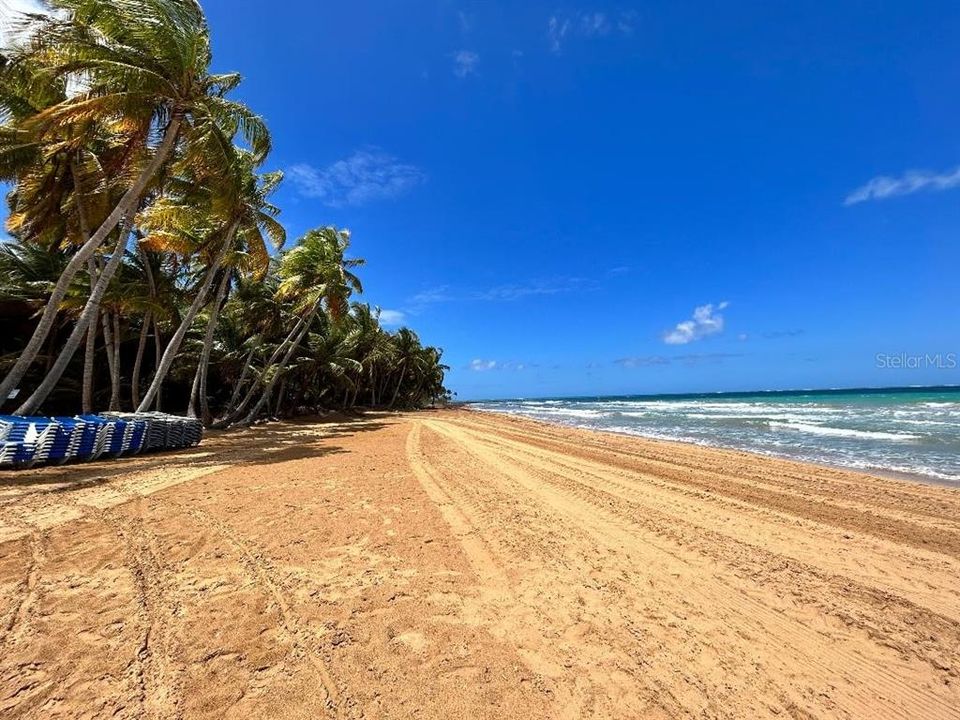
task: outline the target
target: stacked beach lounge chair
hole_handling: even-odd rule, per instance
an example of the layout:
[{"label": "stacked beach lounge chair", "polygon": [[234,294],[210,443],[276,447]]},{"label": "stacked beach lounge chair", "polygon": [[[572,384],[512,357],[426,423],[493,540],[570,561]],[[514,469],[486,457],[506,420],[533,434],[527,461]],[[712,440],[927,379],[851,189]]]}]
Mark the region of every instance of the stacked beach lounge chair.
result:
[{"label": "stacked beach lounge chair", "polygon": [[39,464],[94,460],[101,457],[118,457],[149,451],[184,448],[198,445],[202,439],[203,427],[198,419],[153,412],[149,413],[109,413],[52,418],[0,415],[0,468],[26,468]]}]

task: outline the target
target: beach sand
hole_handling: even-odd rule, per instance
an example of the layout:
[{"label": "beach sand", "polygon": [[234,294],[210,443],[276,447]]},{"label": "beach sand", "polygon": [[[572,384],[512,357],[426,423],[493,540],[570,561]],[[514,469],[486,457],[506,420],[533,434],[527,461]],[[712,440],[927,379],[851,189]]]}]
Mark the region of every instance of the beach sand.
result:
[{"label": "beach sand", "polygon": [[756,718],[960,718],[960,491],[718,450],[557,427],[490,414],[455,410],[327,422],[290,422],[213,435],[192,451],[0,475],[0,717],[51,718]]}]

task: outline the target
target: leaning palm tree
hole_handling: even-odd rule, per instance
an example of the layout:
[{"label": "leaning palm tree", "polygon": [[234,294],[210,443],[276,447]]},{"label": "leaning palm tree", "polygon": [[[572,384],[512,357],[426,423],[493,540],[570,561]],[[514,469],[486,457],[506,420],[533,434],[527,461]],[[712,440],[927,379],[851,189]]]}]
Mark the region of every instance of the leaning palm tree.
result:
[{"label": "leaning palm tree", "polygon": [[214,192],[196,180],[185,183],[186,190],[182,196],[171,199],[164,198],[147,211],[146,226],[158,226],[163,229],[158,235],[168,234],[171,226],[181,233],[191,231],[192,226],[176,227],[178,222],[191,223],[197,207],[208,206],[212,221],[217,223],[207,245],[212,254],[205,266],[204,278],[177,331],[169,343],[153,381],[142,399],[139,411],[147,408],[166,377],[186,333],[202,306],[208,302],[208,293],[219,272],[220,280],[210,315],[197,377],[197,391],[203,398],[206,393],[206,370],[218,314],[230,282],[230,265],[245,269],[262,279],[270,263],[264,233],[269,237],[274,247],[279,248],[286,240],[285,230],[275,219],[280,210],[266,200],[282,179],[282,173],[275,172],[257,176],[254,171],[258,160],[254,154],[233,148],[233,161],[226,176],[221,176]]},{"label": "leaning palm tree", "polygon": [[236,236],[238,246],[225,262],[226,266],[207,320],[207,325],[190,401],[191,409],[195,409],[194,403],[198,401],[200,413],[207,425],[211,419],[208,402],[208,372],[214,337],[220,312],[230,285],[230,279],[234,271],[251,278],[256,282],[262,282],[269,267],[270,257],[266,250],[265,233],[275,249],[279,250],[287,240],[285,230],[275,219],[280,210],[268,201],[268,197],[274,192],[283,176],[279,171],[257,176],[253,171],[252,159],[248,154],[241,153],[239,160],[239,177],[241,184],[236,197],[236,205],[232,210],[239,219]]},{"label": "leaning palm tree", "polygon": [[[118,203],[71,258],[56,285],[33,334],[11,371],[0,384],[0,399],[20,383],[54,323],[58,307],[74,277],[100,247],[120,226],[115,252],[122,255],[129,226],[147,191],[182,139],[187,153],[198,166],[214,173],[222,167],[224,127],[241,131],[260,158],[269,150],[269,138],[261,120],[242,105],[223,97],[240,82],[238,74],[213,75],[208,72],[211,58],[208,27],[200,5],[193,0],[54,0],[50,4],[59,12],[37,22],[28,42],[13,52],[3,71],[13,73],[25,66],[39,67],[43,77],[66,84],[69,79],[81,79],[79,92],[16,121],[14,130],[28,134],[40,144],[72,127],[86,128],[93,120],[118,121],[137,128],[127,154],[128,162],[123,175],[128,184]],[[82,336],[89,322],[94,320],[100,296],[120,262],[106,265],[75,328]],[[22,413],[35,409],[60,377],[55,376],[21,408]],[[81,340],[70,339],[71,349],[52,371],[61,373]],[[11,114],[3,108],[0,115],[5,121]]]},{"label": "leaning palm tree", "polygon": [[350,244],[350,231],[329,226],[309,231],[299,240],[297,246],[282,257],[279,267],[280,284],[278,290],[278,298],[293,302],[298,319],[288,335],[275,352],[262,375],[263,390],[258,400],[242,420],[241,424],[250,424],[256,419],[260,411],[271,399],[275,386],[309,328],[315,316],[323,308],[334,323],[346,313],[352,292],[362,293],[362,285],[352,269],[364,264],[363,259],[350,259],[343,257]]},{"label": "leaning palm tree", "polygon": [[411,375],[416,376],[425,369],[423,361],[422,346],[419,338],[414,331],[404,327],[399,329],[393,336],[392,341],[395,349],[394,356],[396,384],[389,403],[390,409],[395,408],[406,380]]}]

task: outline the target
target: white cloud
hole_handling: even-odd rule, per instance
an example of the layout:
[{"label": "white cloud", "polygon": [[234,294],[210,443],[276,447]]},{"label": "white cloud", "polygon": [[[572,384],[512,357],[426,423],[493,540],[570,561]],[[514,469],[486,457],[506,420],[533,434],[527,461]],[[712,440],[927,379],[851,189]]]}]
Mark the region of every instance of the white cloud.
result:
[{"label": "white cloud", "polygon": [[551,16],[548,22],[548,36],[550,43],[551,50],[556,53],[560,52],[563,43],[570,29],[570,19],[561,19],[556,16]]},{"label": "white cloud", "polygon": [[908,171],[899,177],[879,176],[872,179],[849,194],[843,203],[848,206],[871,200],[877,200],[895,196],[906,195],[921,191],[941,191],[960,186],[960,166],[956,169],[939,174],[931,171],[915,170]]},{"label": "white cloud", "polygon": [[477,69],[480,59],[479,55],[475,52],[467,50],[461,50],[453,54],[454,66],[453,72],[457,77],[462,79],[477,73]]},{"label": "white cloud", "polygon": [[583,278],[567,277],[521,284],[509,284],[492,287],[486,290],[473,292],[469,299],[493,301],[511,301],[533,296],[555,295],[584,289],[588,283]]},{"label": "white cloud", "polygon": [[443,285],[420,291],[411,297],[408,302],[414,312],[421,310],[426,306],[448,302],[455,299],[450,291],[449,286]]},{"label": "white cloud", "polygon": [[376,148],[368,148],[354,152],[351,156],[333,163],[325,168],[317,168],[305,163],[297,164],[287,169],[287,175],[301,195],[319,199],[329,206],[336,207],[361,205],[371,201],[397,197],[425,181],[426,175],[415,166],[401,162],[396,158]]},{"label": "white cloud", "polygon": [[632,10],[621,13],[617,21],[617,28],[622,34],[629,35],[634,32],[636,21],[638,16],[637,12]]},{"label": "white cloud", "polygon": [[529,368],[536,368],[540,365],[511,360],[503,361],[480,359],[473,359],[465,368],[477,372],[482,372],[494,370],[498,371],[504,371],[521,372]]},{"label": "white cloud", "polygon": [[474,359],[469,363],[468,368],[471,370],[481,372],[496,369],[498,365],[497,360],[492,360]]},{"label": "white cloud", "polygon": [[490,302],[505,302],[521,300],[530,297],[555,295],[576,292],[586,292],[596,289],[596,283],[588,279],[572,277],[561,277],[545,280],[536,280],[525,283],[499,285],[483,289],[467,288],[458,291],[444,285],[424,290],[411,297],[408,302],[411,308],[422,309],[428,305],[452,302],[469,302],[473,301]]},{"label": "white cloud", "polygon": [[656,355],[626,357],[615,360],[614,363],[624,368],[645,368],[665,366],[681,363],[685,365],[697,365],[709,363],[717,364],[729,359],[743,357],[741,353],[693,353],[667,357]]},{"label": "white cloud", "polygon": [[554,53],[560,53],[565,42],[570,38],[574,36],[589,38],[608,36],[615,32],[625,35],[633,34],[636,12],[624,12],[614,17],[602,12],[578,12],[571,14],[557,14],[550,17],[547,24],[547,35],[550,47]]},{"label": "white cloud", "polygon": [[663,339],[666,344],[675,345],[683,345],[723,331],[724,327],[724,317],[718,313],[730,305],[725,301],[715,306],[711,303],[695,308],[692,318],[678,323],[674,329],[664,334]]},{"label": "white cloud", "polygon": [[388,309],[381,309],[379,317],[381,324],[385,326],[389,326],[393,327],[402,325],[406,319],[405,313],[401,311]]},{"label": "white cloud", "polygon": [[580,27],[584,35],[589,37],[608,34],[611,30],[611,26],[606,14],[599,12],[589,13],[580,15]]}]

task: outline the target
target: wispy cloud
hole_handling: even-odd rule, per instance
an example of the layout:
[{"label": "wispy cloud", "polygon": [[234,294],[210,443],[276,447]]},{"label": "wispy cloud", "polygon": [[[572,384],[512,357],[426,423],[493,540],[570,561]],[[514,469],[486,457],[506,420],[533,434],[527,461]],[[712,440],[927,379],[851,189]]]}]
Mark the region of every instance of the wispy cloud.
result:
[{"label": "wispy cloud", "polygon": [[787,338],[797,337],[804,334],[804,329],[787,329],[785,330],[780,330],[766,331],[761,333],[761,337],[764,339],[773,340]]},{"label": "wispy cloud", "polygon": [[664,334],[663,339],[666,344],[675,345],[683,345],[723,331],[724,327],[724,317],[719,313],[730,305],[725,301],[715,306],[711,303],[695,308],[692,318],[678,323],[674,329]]},{"label": "wispy cloud", "polygon": [[434,304],[445,303],[455,298],[450,290],[449,286],[442,285],[420,291],[414,295],[409,300],[409,304],[418,307]]},{"label": "wispy cloud", "polygon": [[497,360],[487,360],[478,358],[471,361],[467,367],[469,369],[473,371],[482,372],[496,369],[498,366]]},{"label": "wispy cloud", "polygon": [[429,305],[453,302],[510,302],[530,297],[555,295],[580,291],[588,291],[596,285],[588,279],[573,277],[560,277],[551,279],[535,280],[524,283],[504,284],[481,289],[471,288],[455,289],[447,284],[426,289],[412,296],[407,303],[412,308],[421,309]]},{"label": "wispy cloud", "polygon": [[453,71],[456,76],[462,79],[477,74],[477,68],[480,61],[480,57],[476,52],[468,50],[460,50],[453,54],[454,67]]},{"label": "wispy cloud", "polygon": [[324,168],[319,168],[303,163],[294,165],[287,169],[287,176],[302,196],[319,199],[330,207],[355,206],[377,200],[394,198],[405,193],[426,180],[425,173],[416,166],[401,162],[395,157],[377,148],[372,147],[356,151],[351,155]]},{"label": "wispy cloud", "polygon": [[477,372],[483,372],[495,370],[510,371],[522,371],[530,367],[540,367],[538,366],[516,361],[500,361],[488,359],[480,359],[478,358],[471,361],[466,367],[466,369]]},{"label": "wispy cloud", "polygon": [[390,309],[381,309],[379,317],[381,324],[385,326],[394,327],[401,325],[405,322],[406,316],[404,312]]},{"label": "wispy cloud", "polygon": [[548,22],[548,38],[550,43],[550,47],[553,52],[559,53],[570,29],[571,23],[570,19],[562,19],[556,16],[551,16]]},{"label": "wispy cloud", "polygon": [[492,301],[511,301],[533,296],[555,295],[572,292],[586,287],[589,283],[584,278],[566,277],[520,284],[508,284],[492,287],[486,290],[471,292],[469,299]]},{"label": "wispy cloud", "polygon": [[960,186],[960,167],[943,173],[921,170],[911,170],[898,177],[884,176],[875,177],[849,194],[845,199],[844,204],[848,206],[871,200],[878,200],[896,196],[907,195],[922,191],[942,191]]},{"label": "wispy cloud", "polygon": [[472,13],[468,13],[462,10],[458,11],[458,19],[461,31],[465,34],[473,30],[475,23],[475,15]]},{"label": "wispy cloud", "polygon": [[603,12],[581,12],[571,14],[555,14],[548,19],[547,28],[547,35],[550,48],[554,53],[560,53],[566,41],[572,37],[594,38],[606,36],[615,33],[626,35],[632,34],[635,26],[636,14],[632,12],[626,12],[613,16]]},{"label": "wispy cloud", "polygon": [[624,368],[642,368],[666,366],[678,363],[686,365],[696,365],[710,363],[714,364],[722,362],[727,359],[742,357],[741,353],[696,353],[671,356],[654,355],[626,357],[615,360],[614,362]]}]

